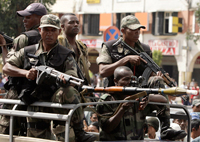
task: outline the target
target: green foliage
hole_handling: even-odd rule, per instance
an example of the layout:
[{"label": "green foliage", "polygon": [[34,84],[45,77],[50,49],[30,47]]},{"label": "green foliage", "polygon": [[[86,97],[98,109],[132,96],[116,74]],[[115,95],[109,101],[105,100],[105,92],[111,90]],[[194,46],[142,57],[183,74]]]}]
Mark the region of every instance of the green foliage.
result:
[{"label": "green foliage", "polygon": [[[0,31],[1,31],[7,34],[7,35],[16,37],[17,36],[24,31],[23,21],[23,17],[21,17],[17,16],[16,11],[25,9],[28,5],[34,2],[40,2],[40,0],[0,0]],[[56,0],[43,0],[43,4],[47,7],[54,4]],[[49,9],[46,10],[50,11]]]},{"label": "green foliage", "polygon": [[160,66],[162,62],[162,57],[163,59],[162,52],[159,50],[154,50],[152,55],[153,57],[154,62]]},{"label": "green foliage", "polygon": [[[186,34],[186,40],[193,40],[194,43],[197,44],[197,42],[200,38],[200,35],[198,35],[194,33],[193,33],[188,29],[187,33]],[[200,5],[198,2],[197,4],[197,8],[195,12],[195,17],[196,21],[200,27]]]}]

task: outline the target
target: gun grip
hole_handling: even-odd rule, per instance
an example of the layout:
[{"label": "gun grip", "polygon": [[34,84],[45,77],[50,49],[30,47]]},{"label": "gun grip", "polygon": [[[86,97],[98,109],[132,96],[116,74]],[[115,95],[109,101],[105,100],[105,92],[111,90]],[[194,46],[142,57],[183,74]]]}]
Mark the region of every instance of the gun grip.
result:
[{"label": "gun grip", "polygon": [[44,70],[43,72],[42,72],[38,75],[36,80],[36,84],[39,85],[42,83],[45,78],[47,74]]}]

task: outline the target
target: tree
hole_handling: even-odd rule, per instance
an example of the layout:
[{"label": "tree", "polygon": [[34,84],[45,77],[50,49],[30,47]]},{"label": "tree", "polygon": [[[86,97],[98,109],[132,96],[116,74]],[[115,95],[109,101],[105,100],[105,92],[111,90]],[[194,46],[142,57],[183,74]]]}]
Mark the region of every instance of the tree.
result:
[{"label": "tree", "polygon": [[[23,18],[18,16],[17,17],[16,11],[22,10],[24,9],[30,4],[34,2],[40,2],[40,0],[0,0],[0,31],[1,31],[12,37],[16,37],[17,36],[24,31],[23,20]],[[43,0],[43,4],[46,6],[48,11],[50,11],[48,8],[49,6],[54,4],[56,0]]]},{"label": "tree", "polygon": [[[200,36],[196,34],[191,32],[189,28],[188,29],[188,30],[186,34],[186,39],[189,40],[193,40],[196,45],[197,43],[197,42],[200,38]],[[198,25],[199,27],[200,25],[200,4],[198,3],[197,2],[197,7],[195,13],[195,18]],[[189,1],[187,1],[189,6],[188,7],[188,12],[191,6],[191,1],[187,0]]]},{"label": "tree", "polygon": [[163,56],[162,57],[162,52],[159,50],[154,50],[153,52],[153,56],[152,54],[154,62],[159,66],[161,65]]}]

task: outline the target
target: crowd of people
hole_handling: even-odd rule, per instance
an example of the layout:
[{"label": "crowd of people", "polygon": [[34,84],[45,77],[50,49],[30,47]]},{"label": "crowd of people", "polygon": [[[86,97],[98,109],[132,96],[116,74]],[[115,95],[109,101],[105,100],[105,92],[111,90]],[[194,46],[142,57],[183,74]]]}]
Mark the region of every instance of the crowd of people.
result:
[{"label": "crowd of people", "polygon": [[[60,114],[66,114],[70,111],[66,109],[54,109],[29,105],[36,101],[40,101],[51,102],[63,104],[77,104],[84,101],[80,94],[80,87],[70,83],[63,75],[54,77],[48,75],[44,76],[43,80],[36,84],[36,79],[38,76],[38,71],[33,67],[42,65],[49,66],[60,72],[79,78],[83,79],[85,84],[93,86],[123,86],[127,87],[134,85],[140,86],[141,82],[137,80],[144,72],[148,70],[148,78],[145,79],[144,87],[151,88],[165,88],[166,83],[162,72],[149,72],[149,68],[145,65],[147,62],[139,56],[131,53],[128,47],[139,52],[145,52],[152,58],[152,53],[149,46],[139,41],[140,31],[141,28],[145,29],[145,26],[141,25],[138,19],[132,15],[128,15],[121,20],[121,29],[122,35],[117,39],[102,43],[102,48],[97,61],[99,68],[99,74],[94,75],[91,81],[89,71],[90,63],[88,59],[87,45],[76,39],[80,27],[79,20],[75,14],[71,13],[64,14],[61,18],[47,13],[45,6],[40,3],[33,3],[23,10],[17,11],[17,15],[24,18],[23,22],[26,31],[22,33],[14,39],[12,49],[8,52],[5,39],[0,34],[0,43],[2,50],[2,56],[4,64],[3,69],[3,73],[9,76],[9,79],[2,78],[7,81],[5,85],[7,92],[4,98],[9,99],[20,99],[27,105],[19,106],[15,109],[20,110],[36,112],[46,112]],[[127,140],[157,139],[175,141],[179,140],[184,141],[187,135],[186,128],[185,120],[175,120],[170,125],[170,110],[168,105],[162,105],[150,104],[148,102],[171,103],[171,99],[166,95],[161,95],[157,93],[148,94],[144,91],[136,94],[123,92],[93,93],[99,102],[125,100],[135,100],[135,102],[129,102],[118,104],[107,104],[103,103],[93,106],[87,106],[93,108],[94,112],[90,111],[84,112],[82,107],[79,107],[72,116],[70,124],[70,134],[69,138],[70,142],[92,142],[96,140],[104,141]],[[46,120],[27,117],[26,119],[22,118],[16,118],[14,122],[14,129],[13,134],[18,135],[24,135],[31,137],[57,140],[64,141],[65,137],[65,122]],[[9,134],[9,129],[10,117],[5,115],[0,115],[0,134]],[[196,98],[191,96],[188,103],[192,103],[195,113],[190,115],[197,117],[198,107],[200,104]],[[197,120],[193,119],[194,123],[192,123],[192,139],[195,140],[198,136],[195,132],[199,129]],[[8,109],[12,109],[14,105],[3,104],[1,108]],[[155,110],[157,118],[145,118]],[[159,128],[161,134],[156,134]],[[62,29],[64,35],[60,35]],[[194,90],[198,86],[194,84]],[[1,86],[6,82],[2,81]]]}]

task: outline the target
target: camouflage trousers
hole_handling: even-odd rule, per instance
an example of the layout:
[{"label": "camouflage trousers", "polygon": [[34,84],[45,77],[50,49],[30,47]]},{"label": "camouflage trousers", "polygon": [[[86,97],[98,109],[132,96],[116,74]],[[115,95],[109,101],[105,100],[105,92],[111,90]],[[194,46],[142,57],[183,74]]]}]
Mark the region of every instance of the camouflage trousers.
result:
[{"label": "camouflage trousers", "polygon": [[[157,117],[159,118],[161,127],[161,132],[168,129],[170,126],[170,108],[171,107],[167,106],[154,105],[154,106],[157,111]],[[159,76],[151,76],[148,81],[148,87],[151,88],[165,88],[165,84],[163,78]],[[169,104],[168,96],[166,95],[164,95],[166,98]]]},{"label": "camouflage trousers", "polygon": [[[22,117],[14,117],[13,123],[14,125],[13,130],[13,134],[16,135],[24,135],[22,136],[26,135],[26,118]],[[10,120],[10,116],[2,115],[0,117],[0,133],[3,134],[9,134],[9,128]],[[19,100],[18,99],[17,91],[14,89],[12,87],[4,97],[6,99],[15,99]],[[2,108],[5,109],[11,109],[15,106],[12,104],[3,104]],[[17,110],[26,110],[27,107],[22,105],[18,105],[16,109]]]},{"label": "camouflage trousers", "polygon": [[[63,121],[53,121],[53,127],[51,132],[50,121],[51,120],[46,120],[31,118],[28,117],[27,120],[27,125],[29,126],[30,123],[30,127],[28,127],[27,132],[27,136],[43,138],[47,139],[51,139],[52,131],[55,136],[56,134],[56,140],[59,140],[64,141],[65,126],[65,122]],[[63,88],[62,87],[57,90],[52,97],[51,100],[46,100],[44,101],[49,101],[57,103],[66,104],[76,104],[80,103],[80,95],[79,93],[74,87],[70,86],[69,87]],[[34,107],[30,106],[28,109],[29,111],[42,112],[50,112],[58,114],[68,114],[69,110],[70,109],[51,108],[38,107]],[[72,116],[70,125],[73,126],[74,123],[78,123],[82,120],[84,116],[82,108],[78,108],[74,113]],[[75,137],[72,131],[70,131],[70,141],[73,142]],[[39,126],[38,129],[33,127],[35,126]]]}]

